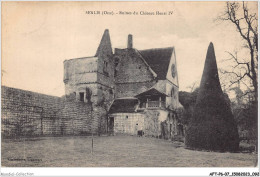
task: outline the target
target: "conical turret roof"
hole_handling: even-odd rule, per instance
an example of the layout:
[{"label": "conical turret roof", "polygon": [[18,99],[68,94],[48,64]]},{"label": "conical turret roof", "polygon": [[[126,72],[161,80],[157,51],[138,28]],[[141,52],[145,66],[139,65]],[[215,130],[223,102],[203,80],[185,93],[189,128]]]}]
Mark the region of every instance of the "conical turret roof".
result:
[{"label": "conical turret roof", "polygon": [[109,30],[107,29],[105,30],[100,43],[95,55],[95,57],[105,55],[103,54],[107,55],[111,55],[113,54],[112,49],[111,41],[110,39]]}]

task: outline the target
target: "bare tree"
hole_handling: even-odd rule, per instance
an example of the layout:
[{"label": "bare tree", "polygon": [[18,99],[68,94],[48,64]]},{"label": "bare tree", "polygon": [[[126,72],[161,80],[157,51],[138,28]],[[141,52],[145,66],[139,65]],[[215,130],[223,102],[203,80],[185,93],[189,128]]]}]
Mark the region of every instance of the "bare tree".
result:
[{"label": "bare tree", "polygon": [[239,58],[236,51],[235,53],[227,52],[230,56],[228,60],[233,62],[230,70],[221,71],[224,74],[228,74],[232,76],[232,78],[230,81],[230,86],[231,86],[237,83],[242,83],[248,86],[254,94],[255,99],[256,103],[258,99],[258,82],[257,77],[258,69],[257,71],[258,63],[258,19],[257,12],[258,11],[254,12],[248,8],[248,4],[244,2],[227,2],[225,8],[224,14],[219,17],[218,16],[218,20],[225,21],[229,22],[235,26],[237,31],[240,35],[245,43],[244,47],[249,50],[250,57],[246,58]]},{"label": "bare tree", "polygon": [[192,92],[197,88],[199,87],[199,82],[198,81],[194,81],[192,84],[186,87],[188,90],[189,88],[191,93]]}]

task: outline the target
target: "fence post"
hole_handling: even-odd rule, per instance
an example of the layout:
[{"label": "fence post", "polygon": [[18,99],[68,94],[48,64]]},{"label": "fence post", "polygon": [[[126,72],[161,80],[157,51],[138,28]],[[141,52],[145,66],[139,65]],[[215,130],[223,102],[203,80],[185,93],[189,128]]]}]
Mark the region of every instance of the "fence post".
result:
[{"label": "fence post", "polygon": [[92,142],[91,153],[93,156],[93,132],[92,135]]}]

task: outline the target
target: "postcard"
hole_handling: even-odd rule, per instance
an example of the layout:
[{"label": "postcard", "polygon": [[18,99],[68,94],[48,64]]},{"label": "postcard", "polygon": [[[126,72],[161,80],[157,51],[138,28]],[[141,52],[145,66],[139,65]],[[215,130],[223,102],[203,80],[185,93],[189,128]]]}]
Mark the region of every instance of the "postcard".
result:
[{"label": "postcard", "polygon": [[[146,2],[117,2],[61,1],[57,2],[37,1],[20,2],[2,1],[1,20],[1,63],[1,156],[2,176],[37,176],[48,175],[55,169],[35,171],[39,167],[56,167],[59,175],[103,175],[114,174],[107,168],[105,174],[100,174],[98,169],[104,167],[146,167],[142,173],[129,169],[119,170],[121,175],[155,175],[159,173],[148,167],[169,167],[172,171],[165,175],[191,175],[198,174],[212,176],[259,176],[258,162],[258,1],[233,2],[215,1],[196,2],[192,1]],[[206,171],[187,171],[181,167],[199,168],[209,167]],[[58,167],[72,167],[73,174],[67,169]],[[75,167],[84,167],[77,171]],[[163,168],[155,168],[161,172]],[[85,167],[91,171],[84,171]]]}]

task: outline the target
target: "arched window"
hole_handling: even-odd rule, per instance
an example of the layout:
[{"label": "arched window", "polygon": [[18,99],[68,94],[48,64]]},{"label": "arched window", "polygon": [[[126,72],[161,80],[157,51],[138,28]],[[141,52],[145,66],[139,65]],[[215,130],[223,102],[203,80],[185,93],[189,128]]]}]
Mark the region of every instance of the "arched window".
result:
[{"label": "arched window", "polygon": [[171,69],[171,73],[173,78],[175,78],[176,74],[176,69],[175,64],[172,64]]}]

